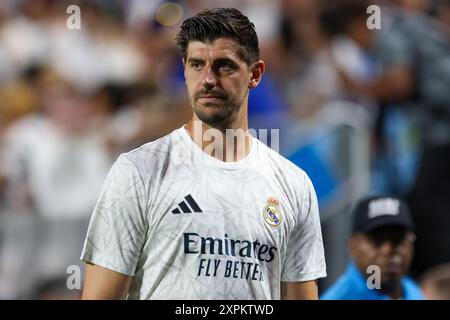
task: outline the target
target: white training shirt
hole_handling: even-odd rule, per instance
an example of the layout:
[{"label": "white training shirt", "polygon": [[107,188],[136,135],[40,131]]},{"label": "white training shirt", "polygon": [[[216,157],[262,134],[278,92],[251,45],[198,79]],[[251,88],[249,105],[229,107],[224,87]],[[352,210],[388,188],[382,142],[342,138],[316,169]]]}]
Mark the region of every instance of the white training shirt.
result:
[{"label": "white training shirt", "polygon": [[312,280],[326,276],[326,270],[317,199],[312,183],[305,172],[253,137],[249,154],[239,162],[223,162],[203,152],[192,140],[185,128],[181,127],[166,136],[120,156],[111,169],[105,182],[90,222],[81,258],[85,261],[134,277],[128,299],[280,299],[280,281],[294,282]]}]

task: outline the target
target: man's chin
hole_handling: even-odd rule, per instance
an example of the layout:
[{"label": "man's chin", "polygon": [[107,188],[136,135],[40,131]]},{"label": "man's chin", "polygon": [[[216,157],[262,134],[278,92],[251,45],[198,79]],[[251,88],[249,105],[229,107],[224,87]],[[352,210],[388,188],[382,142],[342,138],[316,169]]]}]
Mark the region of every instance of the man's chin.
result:
[{"label": "man's chin", "polygon": [[207,124],[213,126],[220,124],[225,124],[231,122],[231,113],[223,109],[223,107],[215,106],[210,106],[200,110],[196,110],[195,112],[197,116],[198,119]]},{"label": "man's chin", "polygon": [[202,122],[212,127],[216,127],[216,128],[225,126],[229,123],[231,122],[228,117],[214,116],[209,116],[211,117],[207,117],[199,118]]},{"label": "man's chin", "polygon": [[402,277],[403,276],[402,273],[392,272],[384,272],[382,277],[381,279],[381,283],[387,285],[387,286],[398,283]]}]

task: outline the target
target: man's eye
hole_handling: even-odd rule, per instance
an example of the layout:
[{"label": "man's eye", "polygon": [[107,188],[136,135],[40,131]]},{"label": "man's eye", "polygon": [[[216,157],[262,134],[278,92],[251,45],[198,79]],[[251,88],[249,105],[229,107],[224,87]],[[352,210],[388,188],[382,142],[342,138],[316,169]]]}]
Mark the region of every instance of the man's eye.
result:
[{"label": "man's eye", "polygon": [[223,71],[228,72],[233,70],[233,69],[230,65],[226,64],[220,66],[220,70]]},{"label": "man's eye", "polygon": [[201,64],[196,62],[192,63],[191,62],[191,67],[196,70],[199,70],[201,68]]}]

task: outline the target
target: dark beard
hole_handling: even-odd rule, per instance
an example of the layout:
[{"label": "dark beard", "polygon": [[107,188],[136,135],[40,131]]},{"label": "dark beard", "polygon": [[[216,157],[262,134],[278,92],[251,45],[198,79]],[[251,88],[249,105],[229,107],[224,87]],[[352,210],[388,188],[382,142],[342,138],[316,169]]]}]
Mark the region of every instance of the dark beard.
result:
[{"label": "dark beard", "polygon": [[398,293],[402,294],[402,285],[400,280],[398,279],[391,279],[391,280],[381,283],[381,291],[384,293],[389,295]]},{"label": "dark beard", "polygon": [[[231,124],[235,121],[239,112],[243,101],[239,101],[236,96],[229,96],[224,92],[217,90],[203,90],[195,94],[191,103],[194,112],[198,118],[200,120],[206,124],[214,128],[221,129],[219,130],[230,128]],[[198,99],[206,94],[210,94],[219,98],[223,98],[225,103],[221,106],[223,107],[218,107],[213,104],[206,103],[201,107],[196,104]],[[208,112],[208,108],[215,108],[214,112]],[[248,90],[247,93],[248,96]]]},{"label": "dark beard", "polygon": [[[205,107],[199,107],[195,105],[193,109],[198,119],[212,127],[225,127],[234,121],[235,115],[238,110],[225,106],[216,111],[212,113],[206,112],[205,108],[210,108],[206,104]],[[215,108],[212,105],[211,108]]]}]

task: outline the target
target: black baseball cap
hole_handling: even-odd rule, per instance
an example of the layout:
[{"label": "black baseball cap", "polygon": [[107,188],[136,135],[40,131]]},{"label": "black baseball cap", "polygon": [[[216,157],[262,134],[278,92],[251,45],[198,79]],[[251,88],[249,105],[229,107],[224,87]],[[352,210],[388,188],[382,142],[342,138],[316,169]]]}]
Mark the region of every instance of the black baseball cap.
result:
[{"label": "black baseball cap", "polygon": [[384,226],[402,226],[410,230],[414,230],[414,225],[407,205],[401,198],[394,196],[370,196],[372,197],[367,197],[359,201],[355,207],[353,213],[353,227],[352,232],[355,233],[359,232],[366,233],[377,228]]}]

